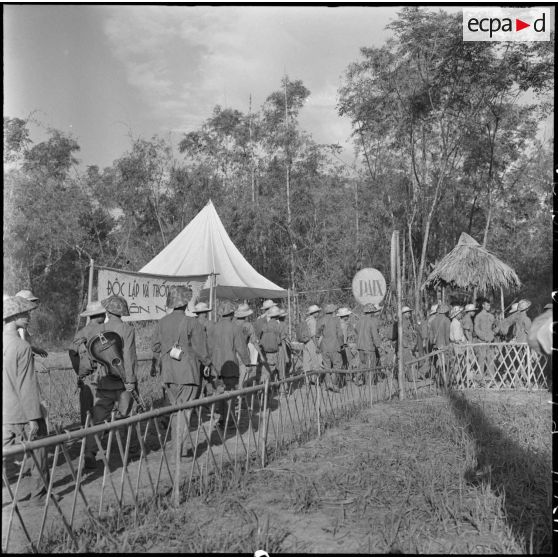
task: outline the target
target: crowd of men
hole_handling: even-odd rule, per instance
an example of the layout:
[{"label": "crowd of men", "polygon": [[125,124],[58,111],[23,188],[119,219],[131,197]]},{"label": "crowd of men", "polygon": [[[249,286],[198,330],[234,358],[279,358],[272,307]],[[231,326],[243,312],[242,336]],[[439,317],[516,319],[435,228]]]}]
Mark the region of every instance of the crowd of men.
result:
[{"label": "crowd of men", "polygon": [[[196,398],[220,394],[256,383],[286,378],[293,365],[293,350],[285,317],[288,313],[272,300],[266,300],[261,308],[262,314],[252,322],[253,311],[246,303],[236,306],[227,301],[219,308],[219,319],[214,321],[209,318],[212,309],[203,301],[188,309],[193,293],[186,286],[171,286],[166,302],[168,313],[157,322],[152,347],[151,376],[160,378],[168,404],[181,405]],[[128,303],[122,297],[112,296],[101,301],[89,303],[81,316],[88,318],[87,324],[77,332],[69,350],[70,360],[77,375],[82,423],[97,424],[109,419],[114,411],[120,417],[128,416],[137,397],[137,359],[135,329],[121,318],[129,315]],[[313,304],[307,309],[305,318],[295,327],[296,339],[302,349],[302,367],[305,372],[320,371],[314,381],[324,382],[328,390],[338,391],[348,379],[361,386],[364,381],[362,370],[381,366],[385,357],[386,340],[398,342],[398,323],[394,323],[391,335],[380,336],[382,306],[367,303],[358,319],[349,308],[327,304],[322,308]],[[479,310],[474,304],[450,307],[444,303],[432,306],[426,319],[413,317],[413,311],[407,305],[402,308],[402,352],[404,363],[424,354],[454,345],[458,347],[471,343],[491,343],[498,337],[506,341],[527,342],[542,352],[550,353],[552,306],[547,304],[544,314],[535,320],[536,332],[526,314],[531,302],[523,300],[513,304],[504,319],[495,319],[488,300],[482,300]],[[4,296],[3,369],[4,446],[47,434],[44,411],[34,365],[34,355],[47,356],[46,350],[33,346],[28,333],[29,317],[40,301],[26,289],[13,297]],[[90,343],[104,332],[116,332],[121,340],[121,371],[116,375],[91,356]],[[39,474],[48,479],[46,457],[39,452],[33,474],[36,482],[30,496],[34,501],[44,498],[45,490]],[[93,436],[87,436],[85,446],[85,468],[96,468],[97,441]],[[228,420],[235,407],[222,400],[216,408],[219,418],[218,427],[225,430],[232,424]],[[173,438],[182,456],[182,441],[177,437],[188,414],[180,413],[171,429]],[[477,352],[480,369],[490,366],[490,355],[487,349]],[[345,375],[335,372],[344,369],[355,369],[354,375]]]}]

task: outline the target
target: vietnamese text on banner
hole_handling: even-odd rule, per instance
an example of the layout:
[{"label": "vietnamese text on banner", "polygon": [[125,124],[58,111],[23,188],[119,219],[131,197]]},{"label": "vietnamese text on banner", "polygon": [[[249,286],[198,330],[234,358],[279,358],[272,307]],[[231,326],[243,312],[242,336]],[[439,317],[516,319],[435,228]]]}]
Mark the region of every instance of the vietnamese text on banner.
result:
[{"label": "vietnamese text on banner", "polygon": [[208,279],[208,275],[185,277],[174,277],[143,274],[107,268],[98,267],[98,279],[97,284],[99,301],[114,295],[122,296],[128,302],[130,317],[123,317],[124,321],[156,320],[167,314],[166,303],[168,290],[171,285],[186,285],[192,289],[192,299],[189,306],[192,310],[199,297],[201,291]]}]

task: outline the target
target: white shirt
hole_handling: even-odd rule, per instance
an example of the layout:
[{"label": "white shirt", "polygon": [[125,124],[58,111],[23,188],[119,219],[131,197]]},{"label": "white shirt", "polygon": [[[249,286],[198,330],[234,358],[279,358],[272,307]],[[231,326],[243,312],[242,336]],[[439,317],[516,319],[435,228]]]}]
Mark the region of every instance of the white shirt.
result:
[{"label": "white shirt", "polygon": [[450,325],[450,341],[457,344],[463,344],[467,342],[461,323],[457,318],[453,318]]}]

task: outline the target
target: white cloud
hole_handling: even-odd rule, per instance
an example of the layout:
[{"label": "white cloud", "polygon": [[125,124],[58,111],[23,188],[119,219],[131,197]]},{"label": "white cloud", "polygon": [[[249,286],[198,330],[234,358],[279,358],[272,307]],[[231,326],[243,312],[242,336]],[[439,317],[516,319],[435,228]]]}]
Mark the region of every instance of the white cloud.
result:
[{"label": "white cloud", "polygon": [[[258,7],[139,6],[111,7],[105,26],[105,32],[115,56],[124,67],[128,81],[145,103],[153,119],[171,123],[175,129],[187,129],[198,125],[208,117],[216,104],[226,105],[247,112],[250,93],[254,109],[259,108],[271,92],[279,88],[281,79],[285,72],[293,79],[300,79],[311,91],[311,96],[304,111],[308,112],[305,119],[320,136],[330,132],[337,136],[347,130],[347,124],[338,117],[335,110],[339,78],[348,64],[358,57],[359,48],[379,41],[385,34],[382,30],[395,10],[384,8]],[[345,138],[333,137],[319,141],[344,141]]]}]

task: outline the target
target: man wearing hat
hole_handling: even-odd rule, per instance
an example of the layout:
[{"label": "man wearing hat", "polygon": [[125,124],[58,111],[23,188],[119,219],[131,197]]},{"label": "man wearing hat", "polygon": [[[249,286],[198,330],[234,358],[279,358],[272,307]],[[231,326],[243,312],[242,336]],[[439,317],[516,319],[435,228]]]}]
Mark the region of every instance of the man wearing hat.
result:
[{"label": "man wearing hat", "polygon": [[473,342],[474,334],[474,326],[473,317],[476,310],[476,306],[470,303],[464,307],[463,316],[461,320],[461,323],[466,340],[469,344]]},{"label": "man wearing hat", "polygon": [[322,366],[321,356],[317,347],[318,343],[317,336],[317,321],[321,308],[317,305],[311,305],[306,312],[306,317],[303,323],[306,323],[306,333],[303,350],[303,368],[304,372],[307,372],[319,370]]},{"label": "man wearing hat", "polygon": [[[183,285],[172,285],[168,290],[166,305],[171,312],[159,319],[154,337],[151,376],[161,375],[162,382],[167,396],[171,405],[179,405],[184,404],[198,397],[201,385],[200,370],[200,363],[205,366],[210,365],[206,341],[202,327],[196,318],[186,315],[185,311],[192,294],[191,289]],[[176,455],[182,456],[184,435],[186,427],[186,417],[189,423],[191,409],[180,411],[172,418],[172,437]]]},{"label": "man wearing hat", "polygon": [[[44,358],[48,356],[48,352],[44,349],[37,347],[33,346],[30,335],[27,328],[19,328],[18,332],[21,337],[32,345],[32,350],[34,354]],[[24,298],[31,302],[36,303],[37,307],[40,302],[38,298],[33,294],[31,290],[23,289],[18,292],[15,296],[19,297]]]},{"label": "man wearing hat", "polygon": [[[404,365],[414,358],[417,345],[417,335],[411,319],[412,309],[407,306],[402,306],[402,356]],[[393,325],[392,339],[396,341],[396,354],[398,354],[398,321],[396,320]],[[413,381],[413,368],[404,366],[406,375],[407,381]]]},{"label": "man wearing hat", "polygon": [[[291,367],[291,360],[292,354],[290,345],[288,341],[289,335],[288,325],[286,320],[287,312],[284,308],[279,308],[279,312],[276,318],[279,324],[280,337],[281,341],[278,350],[278,368],[281,379],[285,379],[289,374]],[[282,393],[286,387],[282,386]]]},{"label": "man wearing hat", "polygon": [[[490,311],[491,305],[489,300],[483,298],[481,311],[476,316],[474,322],[474,334],[481,343],[494,343],[495,317]],[[477,347],[477,357],[481,376],[484,376],[485,369],[491,378],[493,374],[493,356],[490,347],[481,347]]]},{"label": "man wearing hat", "polygon": [[[18,335],[18,328],[26,329],[29,323],[30,312],[37,307],[36,303],[20,297],[9,297],[3,301],[3,447],[23,442],[47,435],[47,428],[41,405],[38,382],[34,369],[32,346]],[[42,504],[45,500],[49,478],[46,448],[33,451],[36,461],[31,459],[31,472],[32,480],[30,488],[29,502],[33,504]]]},{"label": "man wearing hat", "polygon": [[341,327],[343,334],[343,343],[341,353],[344,369],[354,368],[358,368],[359,362],[358,355],[358,351],[356,348],[356,342],[357,336],[356,331],[353,325],[349,320],[352,313],[350,309],[346,307],[342,307],[338,309],[336,316],[340,319]]},{"label": "man wearing hat", "polygon": [[496,333],[505,341],[511,342],[515,336],[515,326],[518,316],[517,312],[518,304],[517,302],[512,304],[509,310],[508,314],[504,319],[496,321]]},{"label": "man wearing hat", "polygon": [[518,302],[517,311],[517,317],[515,323],[515,341],[518,343],[526,343],[528,339],[529,334],[532,324],[531,319],[528,317],[527,312],[528,309],[531,305],[531,301],[523,299]]},{"label": "man wearing hat", "polygon": [[[212,353],[214,344],[213,337],[213,330],[216,323],[208,317],[211,309],[206,302],[198,302],[194,308],[194,313],[199,324],[202,328],[204,335],[206,351],[210,361],[212,361]],[[200,364],[201,390],[200,397],[212,396],[216,389],[216,374],[212,367],[208,367],[201,363]]]},{"label": "man wearing hat", "polygon": [[[544,312],[534,319],[529,333],[528,340],[529,346],[540,354],[550,356],[552,352],[553,320],[553,307],[552,303],[549,303],[544,306]],[[551,372],[551,359],[548,360],[549,369]],[[551,374],[547,374],[547,378],[551,379]]]},{"label": "man wearing hat", "polygon": [[[378,329],[379,324],[376,316],[382,308],[370,303],[364,306],[363,311],[363,315],[356,326],[357,338],[357,349],[359,353],[360,363],[363,368],[374,368],[379,364],[381,341]],[[361,386],[364,382],[364,373],[359,373],[356,378],[356,383]]]},{"label": "man wearing hat", "polygon": [[258,325],[257,321],[255,325],[256,340],[261,349],[260,361],[263,357],[263,361],[260,363],[261,381],[265,381],[271,373],[270,381],[276,379],[279,375],[279,350],[284,339],[284,330],[278,320],[281,312],[277,305],[275,304],[266,310],[266,315]]},{"label": "man wearing hat", "polygon": [[432,329],[432,323],[437,314],[438,304],[433,304],[428,312],[427,323],[427,337],[426,341],[427,347],[427,352],[432,352],[433,348],[430,340],[433,336]]},{"label": "man wearing hat", "polygon": [[240,375],[239,376],[239,388],[241,388],[248,384],[248,382],[252,383],[255,378],[248,378],[253,365],[257,364],[257,352],[255,348],[256,338],[254,327],[253,324],[246,319],[254,313],[247,303],[241,303],[235,311],[234,314],[235,321],[248,350],[250,357],[250,361],[249,365],[244,364],[241,358],[239,360]]},{"label": "man wearing hat", "polygon": [[[122,365],[125,371],[125,379],[117,378],[111,375],[102,367],[104,377],[98,382],[92,411],[94,424],[99,424],[110,419],[112,411],[115,406],[121,418],[129,415],[133,404],[132,393],[137,387],[137,358],[135,340],[135,331],[133,327],[122,321],[121,316],[129,316],[127,301],[122,297],[113,295],[100,302],[105,310],[108,320],[99,326],[101,332],[110,331],[117,333],[122,339],[123,344],[122,351]],[[85,452],[85,468],[91,469],[96,467],[97,444],[93,435],[86,437]]]},{"label": "man wearing hat", "polygon": [[[340,320],[335,314],[337,307],[333,304],[327,304],[324,309],[324,315],[318,320],[317,327],[317,336],[322,338],[319,347],[323,361],[323,368],[327,371],[331,369],[342,369],[342,362],[341,351],[344,340]],[[329,390],[339,392],[340,380],[339,374],[330,372],[326,376],[326,385]]]},{"label": "man wearing hat", "polygon": [[88,303],[85,311],[80,314],[81,317],[89,317],[91,321],[78,331],[68,351],[72,366],[78,377],[77,384],[79,389],[80,417],[82,426],[85,424],[87,413],[92,411],[94,400],[93,392],[95,388],[111,389],[112,382],[109,376],[102,374],[103,369],[96,361],[92,360],[87,349],[87,342],[101,331],[101,327],[105,320],[106,312],[100,301]]},{"label": "man wearing hat", "polygon": [[431,322],[430,339],[430,343],[434,351],[442,349],[450,345],[450,321],[447,314],[449,313],[450,309],[448,305],[444,303],[440,303],[437,307],[436,315],[433,318]]},{"label": "man wearing hat", "polygon": [[[226,301],[220,312],[220,318],[214,328],[214,337],[213,362],[218,378],[225,391],[232,391],[237,389],[240,375],[239,358],[246,365],[250,365],[250,356],[247,347],[237,323],[233,321],[235,309],[231,302]],[[217,406],[220,414],[219,426],[224,429],[228,420],[229,426],[233,424],[227,415],[228,402],[224,401]],[[231,405],[231,412],[234,413],[234,400]]]}]

